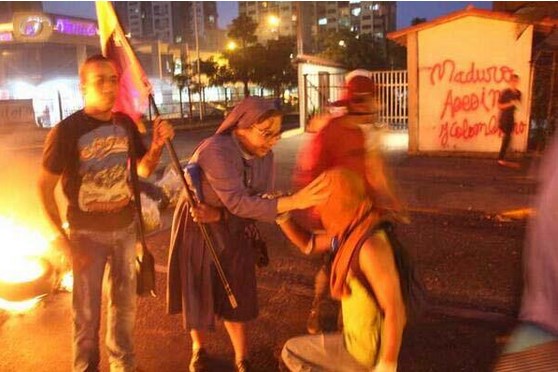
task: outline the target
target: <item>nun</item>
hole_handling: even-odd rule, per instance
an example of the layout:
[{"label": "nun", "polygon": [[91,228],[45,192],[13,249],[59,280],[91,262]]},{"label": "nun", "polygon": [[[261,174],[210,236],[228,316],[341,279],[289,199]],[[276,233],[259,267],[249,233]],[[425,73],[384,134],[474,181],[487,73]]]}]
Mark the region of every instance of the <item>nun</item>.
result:
[{"label": "nun", "polygon": [[[203,141],[195,151],[190,161],[197,164],[201,170],[201,192],[204,202],[195,208],[186,203],[185,194],[180,198],[175,211],[172,227],[168,268],[167,309],[170,314],[182,313],[185,328],[190,334],[192,341],[192,354],[189,371],[203,371],[208,369],[209,359],[205,348],[208,332],[214,330],[216,319],[223,320],[235,353],[235,366],[237,371],[250,371],[246,323],[258,317],[255,264],[256,254],[252,242],[255,221],[274,223],[289,211],[308,208],[318,204],[328,197],[324,183],[315,182],[291,196],[273,197],[274,161],[272,149],[281,136],[282,115],[276,102],[257,97],[249,97],[240,102],[225,119],[214,135]],[[211,235],[224,272],[238,303],[236,308],[232,308],[222,284],[216,274],[213,262],[196,222],[206,223]]]}]

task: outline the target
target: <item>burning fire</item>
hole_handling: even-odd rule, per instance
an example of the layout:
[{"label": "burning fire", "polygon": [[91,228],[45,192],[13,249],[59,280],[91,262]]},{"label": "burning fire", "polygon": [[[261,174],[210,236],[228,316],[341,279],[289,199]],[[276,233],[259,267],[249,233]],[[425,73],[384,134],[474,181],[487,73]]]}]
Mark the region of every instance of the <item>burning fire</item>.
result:
[{"label": "burning fire", "polygon": [[[49,246],[49,242],[47,238],[38,232],[30,229],[18,224],[11,220],[0,216],[0,235],[3,241],[10,244],[0,248],[0,295],[8,288],[14,286],[27,284],[39,279],[49,270],[48,263],[42,258],[46,256]],[[28,310],[34,307],[40,300],[42,295],[36,297],[26,299],[19,301],[11,301],[5,298],[0,298],[0,308],[10,311],[20,312]]]}]

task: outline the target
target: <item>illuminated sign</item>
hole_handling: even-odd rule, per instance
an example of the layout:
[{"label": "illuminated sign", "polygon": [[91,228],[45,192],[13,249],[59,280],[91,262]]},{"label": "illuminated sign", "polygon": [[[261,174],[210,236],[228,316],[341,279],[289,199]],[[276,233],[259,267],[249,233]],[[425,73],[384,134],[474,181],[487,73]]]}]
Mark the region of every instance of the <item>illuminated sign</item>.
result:
[{"label": "illuminated sign", "polygon": [[16,13],[13,20],[13,36],[15,41],[28,41],[39,42],[47,40],[52,33],[52,24],[50,18],[44,14]]},{"label": "illuminated sign", "polygon": [[95,23],[93,22],[80,21],[67,18],[56,18],[54,23],[55,23],[54,29],[59,33],[81,36],[97,36],[98,30]]},{"label": "illuminated sign", "polygon": [[45,22],[45,18],[38,16],[31,16],[26,18],[20,23],[19,28],[21,35],[31,37],[39,35],[43,29],[43,22]]},{"label": "illuminated sign", "polygon": [[6,32],[0,32],[0,42],[4,42],[13,41],[13,36],[12,32],[8,32],[10,31]]}]

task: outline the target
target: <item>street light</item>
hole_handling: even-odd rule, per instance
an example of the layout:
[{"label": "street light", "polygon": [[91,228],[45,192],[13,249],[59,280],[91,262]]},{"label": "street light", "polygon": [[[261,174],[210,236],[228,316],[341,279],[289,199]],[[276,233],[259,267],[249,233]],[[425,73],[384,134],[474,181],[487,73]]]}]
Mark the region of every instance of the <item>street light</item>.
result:
[{"label": "street light", "polygon": [[277,33],[277,37],[278,39],[280,35],[279,34],[280,18],[273,14],[270,14],[267,18],[267,23],[271,28],[271,30],[269,30],[273,33],[275,30]]},{"label": "street light", "polygon": [[269,26],[274,27],[278,27],[280,23],[280,18],[273,14],[270,14],[268,17],[267,21]]},{"label": "street light", "polygon": [[234,51],[237,47],[237,44],[233,41],[232,40],[228,42],[226,46],[226,49],[230,51]]}]

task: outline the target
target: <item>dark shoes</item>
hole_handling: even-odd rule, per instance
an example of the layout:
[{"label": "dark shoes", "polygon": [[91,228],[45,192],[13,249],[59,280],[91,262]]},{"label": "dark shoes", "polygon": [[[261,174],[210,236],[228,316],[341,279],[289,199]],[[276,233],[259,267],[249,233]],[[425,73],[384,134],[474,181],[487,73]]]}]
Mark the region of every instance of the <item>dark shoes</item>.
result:
[{"label": "dark shoes", "polygon": [[250,372],[251,370],[250,363],[245,359],[242,360],[236,363],[235,370],[235,371],[240,372]]},{"label": "dark shoes", "polygon": [[200,349],[194,352],[193,351],[192,357],[190,361],[189,368],[189,372],[201,372],[208,371],[208,357],[206,352],[205,349],[201,348]]},{"label": "dark shoes", "polygon": [[[189,372],[202,372],[209,371],[209,360],[206,350],[201,348],[193,353],[190,361],[189,368]],[[235,371],[240,372],[250,372],[251,370],[250,364],[248,360],[244,359],[236,363],[235,367]]]}]

